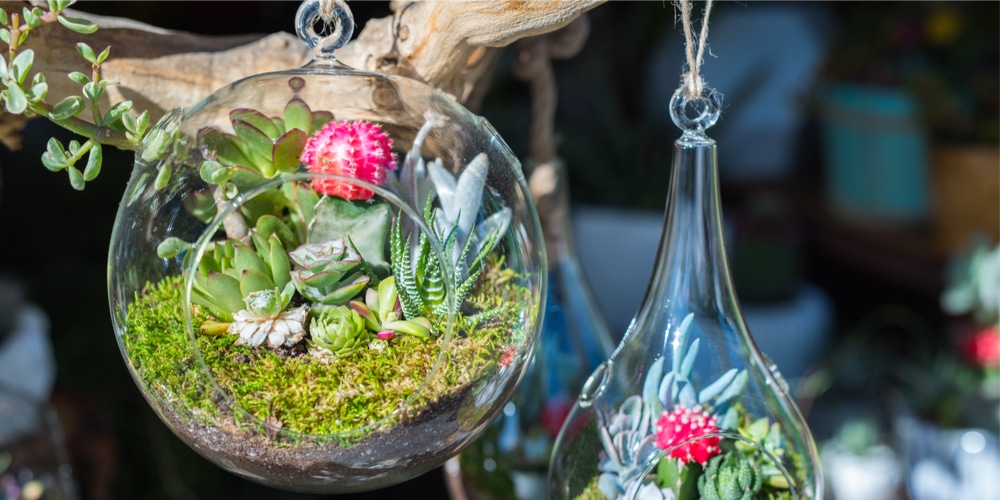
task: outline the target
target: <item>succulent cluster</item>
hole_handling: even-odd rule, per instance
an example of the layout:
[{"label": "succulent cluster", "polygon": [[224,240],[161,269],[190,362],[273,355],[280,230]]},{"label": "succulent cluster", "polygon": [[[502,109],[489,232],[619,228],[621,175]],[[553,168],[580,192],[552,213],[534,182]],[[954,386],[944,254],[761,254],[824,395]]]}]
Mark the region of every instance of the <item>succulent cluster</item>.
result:
[{"label": "succulent cluster", "polygon": [[[335,121],[329,112],[313,111],[300,98],[292,98],[281,117],[270,117],[251,109],[235,109],[229,116],[234,134],[209,127],[198,132],[197,143],[202,156],[201,177],[212,186],[212,196],[192,202],[193,212],[207,222],[238,194],[271,179],[306,170],[339,176],[314,179],[311,183],[287,182],[245,203],[227,216],[227,239],[211,243],[199,262],[192,291],[192,302],[204,308],[213,318],[200,325],[205,334],[239,334],[238,343],[288,347],[306,340],[316,355],[342,357],[378,339],[388,341],[401,334],[429,341],[434,335],[431,318],[448,314],[445,279],[451,279],[459,304],[475,284],[485,259],[509,224],[510,211],[505,208],[476,225],[488,167],[485,155],[478,155],[458,179],[445,170],[439,159],[430,164],[429,175],[419,151],[428,131],[444,122],[432,112],[405,160],[420,167],[417,176],[426,224],[444,247],[445,263],[432,250],[431,236],[411,226],[404,239],[402,217],[355,179],[380,187],[388,183],[399,189],[392,141],[378,125],[363,121]],[[170,259],[189,250],[192,244],[170,237],[158,246],[159,256]]]},{"label": "succulent cluster", "polygon": [[[692,500],[698,498],[716,500],[789,499],[789,480],[771,459],[788,460],[781,427],[765,418],[751,420],[740,404],[732,402],[745,390],[749,375],[745,370],[731,369],[697,392],[690,379],[699,349],[699,339],[686,343],[693,316],[689,314],[678,328],[677,336],[681,355],[674,358],[670,370],[664,373],[664,357],[658,358],[647,372],[641,394],[628,397],[601,427],[602,454],[598,466],[599,476],[597,486],[602,496],[609,499],[636,498],[659,500]],[[652,473],[648,470],[651,464],[657,465]]]}]

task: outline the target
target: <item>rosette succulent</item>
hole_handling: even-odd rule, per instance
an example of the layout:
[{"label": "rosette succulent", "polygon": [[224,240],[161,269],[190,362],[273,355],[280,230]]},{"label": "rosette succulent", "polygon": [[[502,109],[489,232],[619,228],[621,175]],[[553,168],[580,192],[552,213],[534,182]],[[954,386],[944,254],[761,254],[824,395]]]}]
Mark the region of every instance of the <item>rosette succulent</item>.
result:
[{"label": "rosette succulent", "polygon": [[702,500],[752,500],[761,488],[762,482],[756,467],[748,457],[733,452],[713,458],[697,481]]},{"label": "rosette succulent", "polygon": [[340,357],[350,354],[353,350],[366,346],[373,337],[365,327],[365,322],[358,313],[346,306],[326,306],[313,309],[310,314],[311,318],[309,329],[313,345],[336,356]]},{"label": "rosette succulent", "polygon": [[337,305],[346,303],[368,285],[370,278],[363,270],[361,255],[345,240],[337,238],[317,243],[307,243],[300,246],[287,255],[297,267],[291,273],[291,279],[300,294],[311,301],[327,305]]}]

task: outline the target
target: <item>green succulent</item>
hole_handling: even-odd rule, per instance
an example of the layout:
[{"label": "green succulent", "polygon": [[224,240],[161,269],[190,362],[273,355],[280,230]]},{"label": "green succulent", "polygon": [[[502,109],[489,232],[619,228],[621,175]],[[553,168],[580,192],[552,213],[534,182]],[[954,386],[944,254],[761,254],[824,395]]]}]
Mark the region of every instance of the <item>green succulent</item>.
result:
[{"label": "green succulent", "polygon": [[300,164],[299,157],[309,135],[313,130],[317,130],[334,118],[329,111],[312,111],[302,99],[295,97],[287,103],[282,117],[269,117],[258,111],[246,108],[233,109],[229,116],[234,134],[225,133],[216,128],[206,128],[199,131],[197,136],[198,144],[208,162],[202,168],[202,177],[208,182],[222,186],[231,183],[241,191],[282,174],[298,171]]},{"label": "green succulent", "polygon": [[[229,322],[233,321],[233,314],[248,307],[246,300],[252,293],[272,289],[283,303],[282,310],[289,303],[294,290],[291,284],[290,263],[286,252],[277,233],[273,233],[266,239],[258,234],[254,239],[258,245],[256,249],[243,241],[231,239],[213,243],[199,262],[192,289],[192,301],[206,308],[216,318]],[[251,303],[258,304],[260,309],[269,311],[275,307],[253,299]]]},{"label": "green succulent", "polygon": [[761,488],[762,484],[761,478],[750,458],[740,453],[726,453],[715,457],[711,460],[698,480],[698,489],[703,500],[751,500]]},{"label": "green succulent", "polygon": [[365,346],[373,337],[366,328],[365,321],[357,312],[346,306],[327,306],[315,308],[310,312],[311,320],[309,328],[313,344],[317,347],[338,356],[344,356],[356,349]]},{"label": "green succulent", "polygon": [[371,279],[363,270],[363,262],[359,254],[346,240],[337,238],[321,242],[303,244],[288,254],[297,267],[291,274],[291,279],[300,293],[309,300],[327,305],[338,305],[346,303],[364,289]]},{"label": "green succulent", "polygon": [[366,327],[371,331],[378,333],[389,331],[416,336],[426,340],[430,338],[431,330],[431,322],[425,317],[415,317],[408,320],[404,319],[398,298],[398,291],[396,287],[394,276],[390,276],[379,283],[377,293],[375,289],[368,288],[364,302],[355,300],[350,302],[350,307],[364,319]]}]

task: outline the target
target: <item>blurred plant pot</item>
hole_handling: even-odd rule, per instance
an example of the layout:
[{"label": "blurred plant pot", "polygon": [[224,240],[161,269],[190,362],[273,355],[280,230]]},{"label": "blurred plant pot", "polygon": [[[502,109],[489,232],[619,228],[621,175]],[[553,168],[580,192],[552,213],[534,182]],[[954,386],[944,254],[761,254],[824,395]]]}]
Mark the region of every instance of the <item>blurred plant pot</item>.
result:
[{"label": "blurred plant pot", "polygon": [[1000,165],[1000,146],[982,144],[962,146],[955,145],[935,146],[932,155],[931,171],[932,179],[932,220],[936,243],[940,251],[947,255],[966,249],[974,235],[982,235],[995,242],[1000,238]]},{"label": "blurred plant pot", "polygon": [[883,222],[894,223],[917,223],[927,215],[927,148],[924,130],[918,124],[917,102],[902,89],[870,87],[844,84],[831,86],[825,94],[822,112],[826,194],[835,214],[853,222],[868,224]]}]

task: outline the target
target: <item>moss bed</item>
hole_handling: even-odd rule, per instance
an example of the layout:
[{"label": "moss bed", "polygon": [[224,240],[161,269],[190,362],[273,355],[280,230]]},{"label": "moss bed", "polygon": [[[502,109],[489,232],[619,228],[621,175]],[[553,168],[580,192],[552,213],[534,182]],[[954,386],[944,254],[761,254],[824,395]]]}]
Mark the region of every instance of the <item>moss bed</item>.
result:
[{"label": "moss bed", "polygon": [[[389,415],[418,390],[434,367],[443,346],[440,341],[425,342],[413,337],[398,337],[391,342],[372,341],[383,348],[359,349],[342,358],[318,358],[307,353],[305,343],[281,351],[235,344],[236,335],[209,336],[196,335],[199,351],[219,386],[246,412],[271,426],[302,434],[329,435],[357,429]],[[171,277],[145,288],[128,307],[125,339],[126,352],[140,381],[157,397],[188,409],[194,416],[209,420],[219,414],[220,397],[200,371],[186,331],[180,277]],[[458,315],[450,350],[442,365],[443,372],[433,378],[399,417],[411,420],[435,401],[468,386],[479,377],[496,371],[503,353],[519,341],[520,332],[509,325],[520,325],[524,308],[529,302],[527,289],[510,284],[489,290],[481,288],[468,299],[475,309],[500,302],[517,306],[496,308],[475,316]],[[192,319],[197,325],[208,317],[194,307]]]}]

